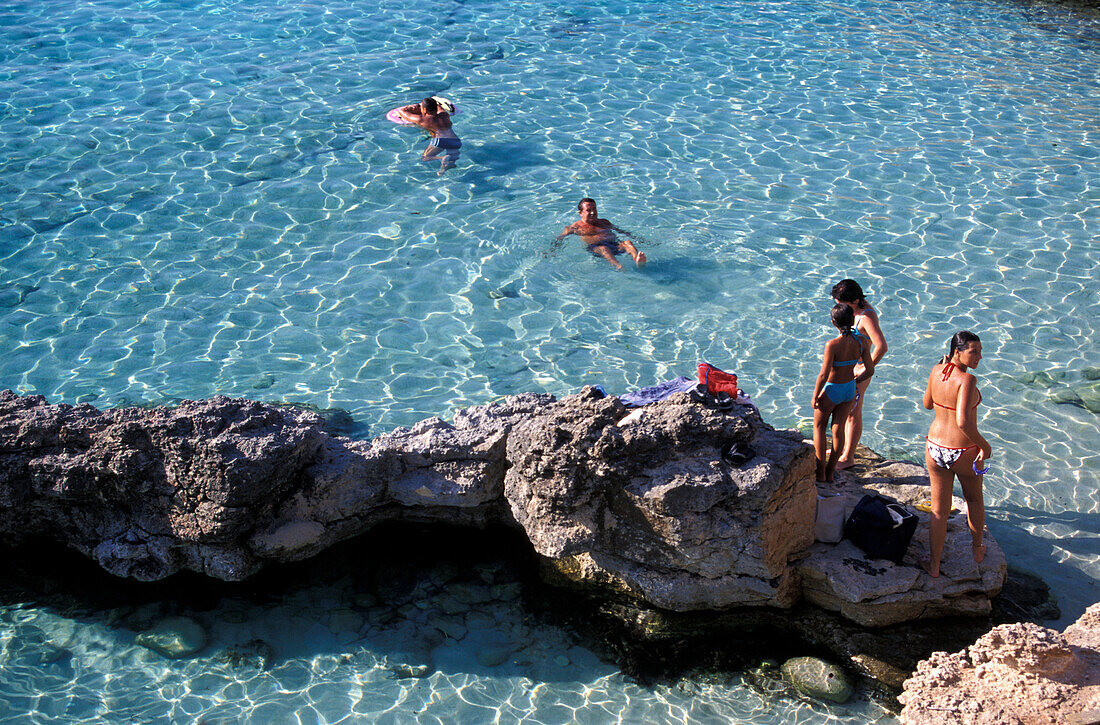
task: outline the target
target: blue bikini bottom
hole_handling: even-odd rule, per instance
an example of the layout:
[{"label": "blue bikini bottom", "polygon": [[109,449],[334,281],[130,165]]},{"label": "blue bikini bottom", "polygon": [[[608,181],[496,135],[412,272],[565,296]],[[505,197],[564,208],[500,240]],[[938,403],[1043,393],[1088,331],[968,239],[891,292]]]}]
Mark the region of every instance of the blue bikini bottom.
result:
[{"label": "blue bikini bottom", "polygon": [[854,379],[845,383],[838,383],[826,382],[823,388],[823,393],[828,396],[834,405],[853,400],[855,399],[857,391],[857,386]]}]

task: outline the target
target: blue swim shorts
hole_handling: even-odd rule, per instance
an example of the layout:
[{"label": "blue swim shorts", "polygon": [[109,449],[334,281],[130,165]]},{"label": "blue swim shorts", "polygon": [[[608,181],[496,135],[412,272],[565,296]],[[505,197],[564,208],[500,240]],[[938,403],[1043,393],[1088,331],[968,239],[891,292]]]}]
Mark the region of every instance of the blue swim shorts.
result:
[{"label": "blue swim shorts", "polygon": [[460,149],[462,144],[460,139],[456,138],[447,138],[433,137],[428,145],[429,148],[438,148],[442,150],[456,150]]}]

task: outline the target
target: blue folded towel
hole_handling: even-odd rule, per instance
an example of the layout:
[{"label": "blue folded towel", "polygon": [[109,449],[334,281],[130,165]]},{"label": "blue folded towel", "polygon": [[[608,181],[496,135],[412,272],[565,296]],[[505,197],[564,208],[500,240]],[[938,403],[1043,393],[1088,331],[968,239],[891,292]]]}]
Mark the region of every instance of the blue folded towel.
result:
[{"label": "blue folded towel", "polygon": [[622,403],[629,408],[635,408],[664,399],[675,393],[689,391],[696,385],[698,381],[682,376],[667,381],[619,396]]}]

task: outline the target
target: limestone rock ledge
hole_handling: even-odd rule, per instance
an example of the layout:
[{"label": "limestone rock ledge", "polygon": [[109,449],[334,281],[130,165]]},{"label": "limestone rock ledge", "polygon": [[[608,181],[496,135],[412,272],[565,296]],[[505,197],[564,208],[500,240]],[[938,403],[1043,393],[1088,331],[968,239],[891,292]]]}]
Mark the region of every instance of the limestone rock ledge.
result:
[{"label": "limestone rock ledge", "polygon": [[898,699],[903,704],[902,721],[908,725],[1064,725],[1071,723],[1086,725],[1100,721],[1100,602],[1088,608],[1079,620],[1061,633],[1030,623],[1005,624],[994,628],[965,650],[952,654],[937,652],[919,665]]},{"label": "limestone rock ledge", "polygon": [[[741,605],[791,606],[799,597],[798,584],[788,560],[813,542],[813,515],[816,499],[806,445],[798,434],[771,430],[745,407],[736,415],[727,415],[694,403],[685,394],[630,414],[617,399],[580,395],[550,406],[513,428],[508,443],[509,469],[505,477],[505,494],[516,522],[523,526],[538,553],[556,562],[553,566],[567,579],[596,581],[633,594],[659,607],[679,611]],[[751,446],[756,455],[739,466],[723,461],[720,450],[731,442]]]},{"label": "limestone rock ledge", "polygon": [[[879,625],[929,616],[984,614],[1004,578],[1004,558],[990,538],[990,555],[982,567],[964,566],[933,583],[915,568],[868,560],[849,545],[812,544],[817,489],[812,476],[812,450],[797,432],[771,429],[750,405],[723,412],[693,402],[683,393],[631,413],[618,399],[589,388],[558,401],[550,395],[525,394],[457,412],[450,423],[435,417],[365,442],[327,434],[319,417],[306,411],[223,397],[168,408],[99,410],[89,406],[50,405],[43,397],[0,392],[0,542],[13,543],[32,536],[54,539],[90,556],[114,574],[152,581],[185,569],[226,580],[245,579],[267,563],[301,560],[387,520],[514,526],[523,530],[554,581],[620,593],[666,610],[693,611],[752,606],[790,608],[802,597],[862,624]],[[854,503],[863,490],[904,486],[919,470],[886,471],[879,465],[864,466],[873,478],[842,474]],[[735,463],[721,454],[732,444],[749,455]]]},{"label": "limestone rock ledge", "polygon": [[929,515],[914,506],[929,499],[929,486],[925,467],[907,462],[886,460],[861,447],[855,468],[837,474],[836,483],[821,491],[843,496],[848,513],[865,493],[876,493],[904,504],[918,515],[918,526],[902,563],[898,565],[886,560],[868,560],[850,541],[844,540],[836,545],[816,543],[797,564],[804,598],[822,608],[842,614],[846,618],[868,627],[878,627],[918,619],[948,616],[988,616],[991,611],[991,597],[999,593],[1008,571],[1004,552],[988,533],[984,539],[987,552],[982,564],[974,563],[963,498],[953,497],[953,507],[957,512],[949,518],[940,578],[932,579],[919,568],[919,560],[928,556]]}]

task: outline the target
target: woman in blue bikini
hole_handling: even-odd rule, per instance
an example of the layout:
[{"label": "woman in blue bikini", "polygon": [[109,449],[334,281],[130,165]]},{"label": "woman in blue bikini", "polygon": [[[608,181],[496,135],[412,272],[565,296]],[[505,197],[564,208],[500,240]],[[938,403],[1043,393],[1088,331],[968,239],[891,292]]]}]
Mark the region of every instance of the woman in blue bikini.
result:
[{"label": "woman in blue bikini", "polygon": [[[887,342],[880,326],[877,313],[866,299],[860,285],[852,279],[844,279],[832,287],[831,294],[835,302],[849,304],[855,315],[854,331],[871,345],[872,359],[877,367],[887,351]],[[843,470],[855,465],[855,454],[863,431],[862,416],[869,380],[858,386],[857,396],[846,422],[844,447],[837,463],[837,470]],[[857,375],[863,371],[858,363],[855,371]]]},{"label": "woman in blue bikini", "polygon": [[[845,423],[856,396],[857,386],[873,375],[874,365],[870,350],[853,328],[855,317],[851,307],[844,303],[838,303],[831,311],[831,321],[841,334],[825,344],[823,364],[816,381],[812,398],[814,413],[813,443],[816,461],[816,480],[820,483],[832,482],[839,455],[844,447]],[[832,449],[826,459],[827,433],[830,417],[832,421]],[[865,367],[857,377],[853,370],[859,361]]]},{"label": "woman in blue bikini", "polygon": [[972,540],[973,561],[981,563],[986,555],[983,540],[984,526],[983,475],[986,471],[985,464],[991,456],[991,446],[976,428],[976,410],[981,401],[975,378],[968,370],[976,368],[982,358],[982,347],[979,338],[969,331],[960,331],[953,336],[949,344],[949,351],[931,371],[923,398],[924,408],[935,411],[935,417],[926,436],[926,464],[931,484],[930,559],[922,564],[929,575],[938,578],[945,539],[954,479],[958,477],[967,505],[967,520]]}]

